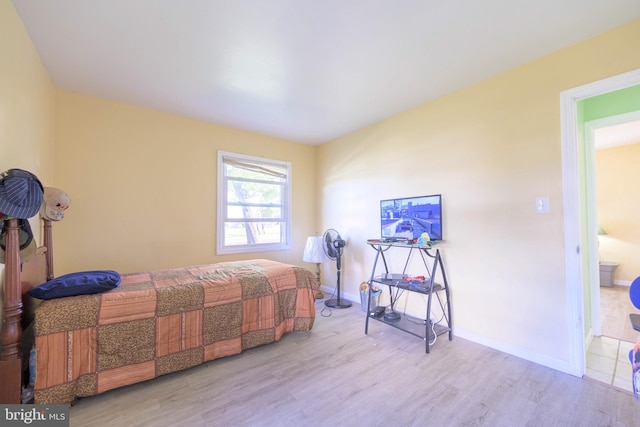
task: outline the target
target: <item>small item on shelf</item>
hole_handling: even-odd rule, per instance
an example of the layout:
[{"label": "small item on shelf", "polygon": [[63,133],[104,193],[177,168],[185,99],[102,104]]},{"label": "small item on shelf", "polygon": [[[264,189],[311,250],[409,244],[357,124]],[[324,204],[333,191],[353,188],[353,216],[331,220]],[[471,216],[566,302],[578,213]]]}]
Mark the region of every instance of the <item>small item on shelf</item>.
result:
[{"label": "small item on shelf", "polygon": [[424,232],[417,241],[417,245],[422,247],[427,246],[430,244],[430,238],[427,232]]},{"label": "small item on shelf", "polygon": [[416,276],[414,277],[405,275],[403,278],[404,281],[408,282],[412,285],[414,286],[420,284],[421,284],[425,281],[425,277],[423,276]]},{"label": "small item on shelf", "polygon": [[377,318],[381,316],[385,313],[386,308],[383,306],[378,306],[373,310],[371,311],[370,315]]},{"label": "small item on shelf", "polygon": [[401,317],[399,313],[392,311],[388,311],[390,312],[385,313],[383,318],[387,321],[396,321],[400,320]]}]

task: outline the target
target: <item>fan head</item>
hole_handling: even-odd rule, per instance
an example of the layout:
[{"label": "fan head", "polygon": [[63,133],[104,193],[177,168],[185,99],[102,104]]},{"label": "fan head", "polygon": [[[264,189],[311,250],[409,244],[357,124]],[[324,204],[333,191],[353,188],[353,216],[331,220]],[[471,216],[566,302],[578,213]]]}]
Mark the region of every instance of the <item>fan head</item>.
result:
[{"label": "fan head", "polygon": [[323,238],[324,244],[323,246],[325,253],[330,259],[335,259],[340,256],[342,252],[342,248],[346,245],[346,242],[341,238],[339,233],[334,229],[329,229],[324,232]]}]

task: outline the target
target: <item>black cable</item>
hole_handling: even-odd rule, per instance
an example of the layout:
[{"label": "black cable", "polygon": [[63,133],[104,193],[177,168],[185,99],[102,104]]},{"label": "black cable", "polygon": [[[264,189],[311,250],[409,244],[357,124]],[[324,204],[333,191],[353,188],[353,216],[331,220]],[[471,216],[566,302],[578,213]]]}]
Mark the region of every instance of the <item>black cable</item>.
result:
[{"label": "black cable", "polygon": [[[331,317],[332,313],[332,309],[329,307],[323,304],[325,306],[324,307],[320,312],[321,316],[324,317]],[[332,299],[336,296],[337,290],[337,286],[335,286],[333,290],[333,294],[326,300],[330,300]],[[327,313],[328,311],[328,315]]]},{"label": "black cable", "polygon": [[[396,312],[394,310],[395,305],[400,297],[404,294],[404,289],[401,288],[396,285],[393,285],[392,288],[395,288],[395,295],[389,305],[391,309],[392,312]],[[392,296],[392,292],[390,292],[390,297]]]}]

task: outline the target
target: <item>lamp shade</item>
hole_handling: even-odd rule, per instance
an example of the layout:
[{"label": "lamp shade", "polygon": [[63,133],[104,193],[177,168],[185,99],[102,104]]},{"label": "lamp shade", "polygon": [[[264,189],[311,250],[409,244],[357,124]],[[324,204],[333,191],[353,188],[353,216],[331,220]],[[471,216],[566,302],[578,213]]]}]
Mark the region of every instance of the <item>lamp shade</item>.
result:
[{"label": "lamp shade", "polygon": [[324,247],[323,249],[324,242],[322,236],[312,236],[307,239],[304,251],[303,258],[304,262],[322,263],[328,260],[324,252]]}]

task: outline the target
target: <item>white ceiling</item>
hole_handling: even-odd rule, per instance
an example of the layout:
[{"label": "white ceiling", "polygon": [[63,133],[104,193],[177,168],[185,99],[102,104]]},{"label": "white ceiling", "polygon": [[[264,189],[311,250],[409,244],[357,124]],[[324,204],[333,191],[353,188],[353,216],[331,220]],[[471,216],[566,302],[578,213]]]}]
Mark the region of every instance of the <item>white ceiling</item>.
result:
[{"label": "white ceiling", "polygon": [[640,0],[313,0],[12,0],[53,81],[58,88],[133,104],[308,144],[325,142],[450,92],[571,45],[640,17]]},{"label": "white ceiling", "polygon": [[623,145],[640,143],[640,121],[631,121],[629,122],[610,126],[599,128],[594,130],[594,139],[596,149],[610,148]]}]

